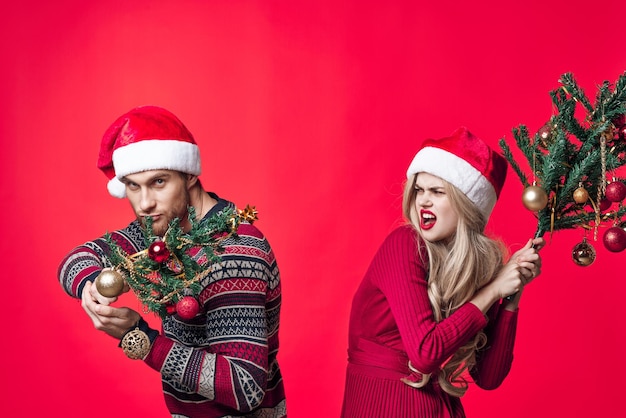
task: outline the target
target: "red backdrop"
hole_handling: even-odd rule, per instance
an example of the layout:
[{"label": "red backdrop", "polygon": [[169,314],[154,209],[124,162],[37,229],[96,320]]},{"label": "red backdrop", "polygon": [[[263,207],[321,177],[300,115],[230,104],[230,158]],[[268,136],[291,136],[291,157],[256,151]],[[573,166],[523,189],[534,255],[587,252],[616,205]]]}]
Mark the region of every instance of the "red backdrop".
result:
[{"label": "red backdrop", "polygon": [[[338,417],[343,390],[350,300],[376,248],[400,219],[401,182],[421,138],[446,135],[463,124],[495,146],[499,137],[511,138],[511,128],[523,122],[535,132],[553,112],[548,93],[562,73],[571,71],[593,98],[596,84],[615,79],[626,69],[623,0],[499,2],[333,1],[299,2],[255,1],[99,1],[61,0],[53,2],[24,1],[4,2],[0,22],[1,189],[4,308],[0,394],[0,415],[38,417],[52,413],[69,417],[166,416],[158,374],[141,363],[126,359],[114,340],[95,331],[78,303],[65,296],[56,279],[56,267],[62,256],[74,246],[127,223],[132,215],[127,203],[108,196],[104,177],[95,167],[99,140],[106,127],[121,113],[139,104],[159,104],[179,115],[199,140],[204,163],[203,184],[240,205],[255,204],[261,214],[258,224],[273,244],[282,272],[284,295],[279,359],[284,371],[290,417]],[[597,242],[598,261],[587,269],[573,265],[570,254],[583,232],[556,233],[544,253],[544,274],[524,294],[513,370],[501,388],[489,393],[472,386],[464,401],[469,417],[614,416],[621,414],[624,334],[624,254],[609,253]],[[512,172],[488,228],[517,249],[534,231],[534,217],[520,205],[521,186]]]}]

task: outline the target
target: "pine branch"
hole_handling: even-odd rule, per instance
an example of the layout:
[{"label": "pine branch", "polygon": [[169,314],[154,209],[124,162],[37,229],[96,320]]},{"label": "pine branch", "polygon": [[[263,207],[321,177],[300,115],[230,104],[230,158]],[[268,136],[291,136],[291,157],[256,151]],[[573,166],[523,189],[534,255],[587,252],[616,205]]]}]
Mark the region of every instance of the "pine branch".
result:
[{"label": "pine branch", "polygon": [[591,178],[593,178],[593,170],[599,168],[600,158],[599,153],[595,152],[593,153],[589,153],[581,159],[581,161],[575,163],[572,167],[566,180],[562,190],[567,196],[571,196],[578,187],[582,185],[589,185],[589,183],[586,179],[591,173]]},{"label": "pine branch", "polygon": [[201,281],[210,273],[212,265],[220,260],[219,254],[223,251],[222,242],[229,237],[237,237],[236,230],[242,221],[253,222],[256,218],[256,210],[249,206],[239,212],[233,208],[228,208],[208,218],[197,220],[194,207],[188,207],[190,227],[189,232],[184,232],[179,218],[172,219],[163,238],[153,235],[151,218],[147,218],[144,228],[145,245],[147,249],[134,254],[128,254],[114,242],[110,234],[104,236],[110,249],[109,258],[114,269],[122,273],[127,283],[148,310],[156,313],[163,318],[171,312],[171,308],[185,296],[198,296],[202,289]]},{"label": "pine branch", "polygon": [[572,73],[565,73],[560,77],[559,82],[562,84],[562,88],[565,89],[565,92],[570,94],[572,98],[580,103],[588,112],[592,112],[594,108],[590,102],[582,89],[580,89],[573,76]]},{"label": "pine branch", "polygon": [[[593,211],[574,201],[574,193],[580,187],[588,190],[592,199],[598,200],[598,189],[602,195],[612,172],[626,164],[626,72],[619,77],[614,87],[606,81],[599,86],[593,106],[570,72],[560,76],[561,87],[549,92],[556,112],[532,140],[525,125],[512,129],[516,144],[532,169],[532,177],[547,194],[548,202],[546,207],[536,212],[537,222],[537,235],[562,229],[581,228],[598,228],[602,222],[618,222],[624,215],[626,211],[621,205],[617,210],[606,209],[602,214],[598,208],[599,202],[595,202]],[[525,187],[530,186],[527,176],[522,170],[505,141],[501,138],[500,143],[503,154]],[[583,118],[579,121],[577,109],[579,104],[583,109]],[[536,208],[533,201],[529,207]]]},{"label": "pine branch", "polygon": [[499,140],[499,144],[503,152],[504,157],[510,162],[511,168],[515,171],[524,187],[528,187],[529,185],[528,181],[526,176],[519,166],[519,165],[515,160],[512,155],[510,148],[504,139]]},{"label": "pine branch", "polygon": [[624,113],[624,106],[626,102],[626,71],[616,82],[613,92],[610,91],[610,85],[606,81],[603,86],[606,86],[606,98],[603,99],[602,104],[602,110],[606,119],[611,121]]}]

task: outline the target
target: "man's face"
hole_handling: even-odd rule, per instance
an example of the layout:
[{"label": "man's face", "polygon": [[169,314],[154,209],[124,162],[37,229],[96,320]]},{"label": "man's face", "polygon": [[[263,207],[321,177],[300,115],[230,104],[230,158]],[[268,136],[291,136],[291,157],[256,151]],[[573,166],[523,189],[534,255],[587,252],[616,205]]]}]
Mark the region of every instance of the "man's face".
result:
[{"label": "man's face", "polygon": [[126,187],[126,195],[140,223],[145,226],[145,217],[150,216],[153,221],[153,231],[155,235],[163,236],[167,230],[169,222],[175,218],[181,219],[184,223],[187,219],[187,208],[190,202],[189,188],[192,183],[188,181],[187,176],[176,171],[166,170],[150,170],[125,176],[122,180]]}]

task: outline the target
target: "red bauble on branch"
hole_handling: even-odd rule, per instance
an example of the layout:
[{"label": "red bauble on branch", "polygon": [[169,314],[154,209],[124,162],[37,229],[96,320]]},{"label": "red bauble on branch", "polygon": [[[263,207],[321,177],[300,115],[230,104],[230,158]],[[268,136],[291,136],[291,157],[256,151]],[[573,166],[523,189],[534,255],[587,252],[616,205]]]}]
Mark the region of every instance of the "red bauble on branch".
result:
[{"label": "red bauble on branch", "polygon": [[620,252],[626,249],[626,231],[623,229],[615,226],[608,229],[605,233],[603,238],[603,242],[608,251],[615,252]]},{"label": "red bauble on branch", "polygon": [[591,265],[595,260],[596,256],[596,252],[593,246],[588,243],[585,238],[583,241],[575,246],[572,251],[572,258],[574,262],[578,265],[583,267]]},{"label": "red bauble on branch", "polygon": [[616,131],[617,137],[618,140],[622,141],[626,140],[626,114],[621,114],[621,115],[616,118],[616,119],[612,121],[614,127]]},{"label": "red bauble on branch", "polygon": [[199,303],[194,297],[190,296],[184,296],[176,305],[176,311],[179,316],[183,319],[188,320],[194,318],[199,312],[200,308]]},{"label": "red bauble on branch", "polygon": [[609,201],[614,202],[620,202],[626,198],[626,186],[623,182],[619,181],[614,181],[606,186],[605,196]]},{"label": "red bauble on branch", "polygon": [[159,263],[166,261],[170,257],[170,253],[163,241],[154,241],[150,246],[148,250],[148,254],[149,258]]},{"label": "red bauble on branch", "polygon": [[[612,202],[605,198],[602,198],[599,203],[598,208],[600,212],[604,212],[610,208],[612,204]],[[595,207],[591,203],[587,203],[587,209],[591,211],[595,211]]]},{"label": "red bauble on branch", "polygon": [[[614,203],[605,197],[603,197],[598,205],[598,210],[602,213],[606,212],[611,206]],[[594,204],[590,198],[585,206],[585,207],[587,211],[594,212],[596,211],[596,206],[595,208]]]}]

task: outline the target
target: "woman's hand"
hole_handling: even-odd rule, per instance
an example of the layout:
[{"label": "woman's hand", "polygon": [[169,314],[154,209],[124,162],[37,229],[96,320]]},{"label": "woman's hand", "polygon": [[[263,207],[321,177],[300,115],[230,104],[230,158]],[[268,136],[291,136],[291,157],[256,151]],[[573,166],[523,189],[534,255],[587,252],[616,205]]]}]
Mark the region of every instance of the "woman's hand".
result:
[{"label": "woman's hand", "polygon": [[[530,240],[532,252],[527,251],[527,246],[514,254],[512,258],[520,265],[520,270],[524,287],[540,274],[542,262],[538,251],[545,246],[545,240],[542,238],[536,238],[531,240]],[[528,263],[532,263],[529,267]]]},{"label": "woman's hand", "polygon": [[519,290],[513,294],[513,297],[508,297],[505,303],[505,309],[515,311],[518,307],[523,288],[533,280],[540,274],[542,261],[538,251],[545,246],[545,240],[542,238],[536,238],[529,241],[532,247],[528,248],[528,244],[512,256],[509,264],[514,262],[519,266],[519,270],[521,277],[521,286]]},{"label": "woman's hand", "polygon": [[535,238],[528,241],[525,246],[513,254],[510,259],[503,267],[495,278],[488,284],[479,291],[471,301],[476,305],[485,313],[497,300],[505,298],[511,295],[516,295],[514,299],[506,305],[508,309],[516,309],[522,289],[536,277],[540,274],[541,264],[541,259],[538,252],[545,244],[544,238]]}]

